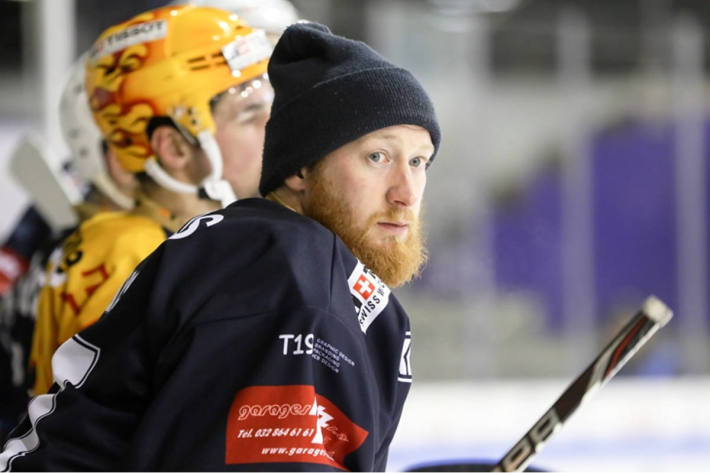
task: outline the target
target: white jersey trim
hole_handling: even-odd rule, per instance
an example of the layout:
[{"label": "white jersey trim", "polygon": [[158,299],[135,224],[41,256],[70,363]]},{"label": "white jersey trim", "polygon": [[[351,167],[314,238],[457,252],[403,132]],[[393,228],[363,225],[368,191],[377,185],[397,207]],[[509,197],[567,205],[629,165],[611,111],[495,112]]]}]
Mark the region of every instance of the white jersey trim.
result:
[{"label": "white jersey trim", "polygon": [[52,394],[45,394],[34,397],[30,402],[28,408],[28,417],[31,425],[30,430],[20,437],[8,439],[0,456],[0,471],[10,471],[13,460],[32,452],[39,448],[39,439],[36,429],[37,423],[45,417],[52,414],[56,405],[56,396],[65,389],[67,382],[78,388],[84,383],[96,364],[100,355],[100,349],[79,336],[75,335],[59,347],[52,358],[52,367],[54,375],[54,380],[60,387],[59,392]]}]

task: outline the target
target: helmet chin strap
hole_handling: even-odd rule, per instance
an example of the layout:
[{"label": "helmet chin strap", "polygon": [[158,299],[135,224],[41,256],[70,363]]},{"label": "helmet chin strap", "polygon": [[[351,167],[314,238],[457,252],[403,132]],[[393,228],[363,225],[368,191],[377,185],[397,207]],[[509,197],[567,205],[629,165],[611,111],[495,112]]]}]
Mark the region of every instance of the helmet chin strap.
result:
[{"label": "helmet chin strap", "polygon": [[210,199],[219,201],[225,207],[237,200],[237,198],[231,186],[227,181],[223,179],[223,159],[217,142],[213,134],[206,130],[198,132],[197,137],[201,147],[205,153],[211,166],[212,171],[209,177],[203,181],[202,188]]},{"label": "helmet chin strap", "polygon": [[202,183],[200,187],[179,181],[168,174],[158,163],[154,158],[149,158],[145,164],[145,172],[161,186],[171,191],[179,193],[192,194],[220,202],[223,208],[238,200],[230,184],[222,178],[222,157],[217,143],[213,135],[208,131],[198,132],[198,140],[207,157],[212,169],[211,173]]},{"label": "helmet chin strap", "polygon": [[123,209],[131,209],[134,204],[134,199],[122,193],[106,173],[99,173],[94,177],[95,185],[115,203]]}]

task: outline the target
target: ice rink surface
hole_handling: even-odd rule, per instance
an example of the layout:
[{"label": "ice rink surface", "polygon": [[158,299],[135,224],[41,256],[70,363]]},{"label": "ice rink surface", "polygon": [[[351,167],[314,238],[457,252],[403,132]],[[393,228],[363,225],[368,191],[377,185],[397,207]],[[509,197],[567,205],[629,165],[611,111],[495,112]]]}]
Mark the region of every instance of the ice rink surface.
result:
[{"label": "ice rink surface", "polygon": [[[620,377],[611,381],[577,411],[563,428],[553,435],[542,451],[533,459],[531,466],[550,471],[646,471],[708,471],[710,463],[710,378],[630,378]],[[536,380],[493,382],[414,383],[396,436],[390,451],[388,471],[403,471],[421,464],[446,463],[494,463],[504,455],[553,403],[571,380],[554,379],[542,381]]]}]

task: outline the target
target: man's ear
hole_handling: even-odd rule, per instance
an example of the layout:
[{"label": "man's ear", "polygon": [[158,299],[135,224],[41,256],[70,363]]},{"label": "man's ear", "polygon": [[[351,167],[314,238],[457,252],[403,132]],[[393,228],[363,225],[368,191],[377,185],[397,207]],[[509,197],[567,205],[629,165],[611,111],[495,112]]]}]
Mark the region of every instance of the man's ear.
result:
[{"label": "man's ear", "polygon": [[187,167],[191,154],[191,149],[189,144],[185,138],[174,127],[166,125],[161,125],[154,130],[151,136],[151,145],[162,166],[167,170],[183,170]]},{"label": "man's ear", "polygon": [[287,187],[293,191],[297,192],[301,192],[305,190],[306,186],[305,182],[308,171],[305,167],[300,169],[297,173],[286,178],[284,182]]}]

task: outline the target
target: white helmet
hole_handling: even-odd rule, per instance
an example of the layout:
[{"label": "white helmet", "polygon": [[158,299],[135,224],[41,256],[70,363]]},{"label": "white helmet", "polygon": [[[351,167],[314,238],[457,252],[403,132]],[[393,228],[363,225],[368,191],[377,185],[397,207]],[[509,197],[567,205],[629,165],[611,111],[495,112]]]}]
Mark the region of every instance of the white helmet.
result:
[{"label": "white helmet", "polygon": [[179,0],[172,3],[179,4],[188,3],[200,6],[209,6],[233,12],[242,18],[251,26],[255,28],[264,30],[270,38],[274,38],[274,42],[289,25],[296,23],[299,19],[298,13],[295,7],[287,0]]},{"label": "white helmet", "polygon": [[121,208],[130,209],[133,205],[133,199],[121,192],[107,172],[102,143],[102,135],[94,121],[88,103],[88,99],[84,84],[85,70],[85,64],[88,53],[84,53],[72,66],[69,78],[62,93],[59,109],[60,125],[63,136],[71,151],[70,161],[80,178],[94,184],[96,188]]}]

